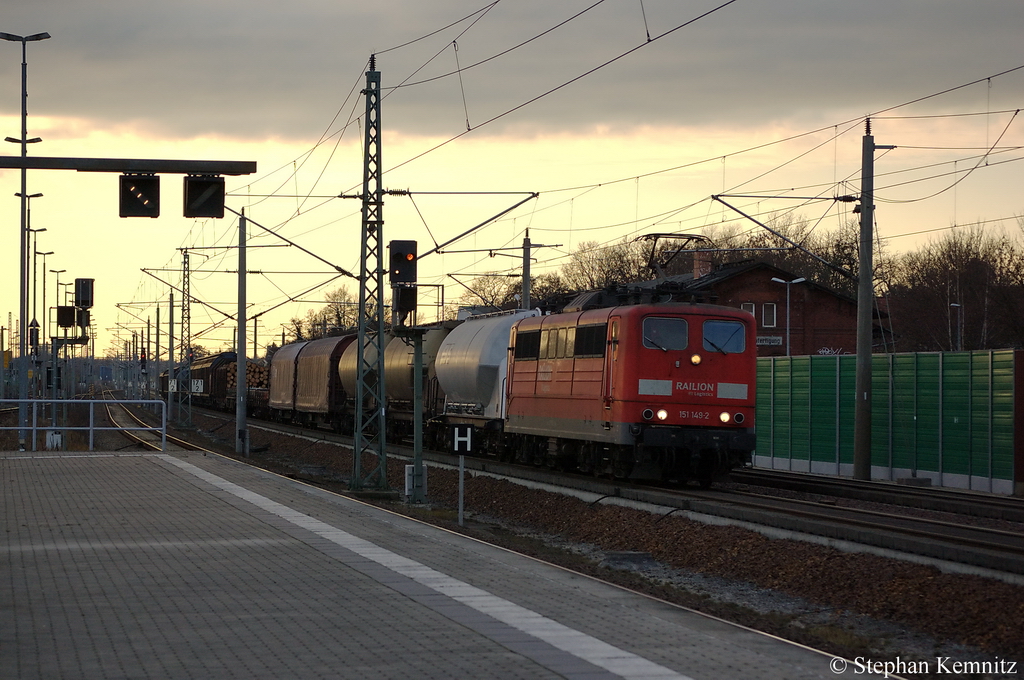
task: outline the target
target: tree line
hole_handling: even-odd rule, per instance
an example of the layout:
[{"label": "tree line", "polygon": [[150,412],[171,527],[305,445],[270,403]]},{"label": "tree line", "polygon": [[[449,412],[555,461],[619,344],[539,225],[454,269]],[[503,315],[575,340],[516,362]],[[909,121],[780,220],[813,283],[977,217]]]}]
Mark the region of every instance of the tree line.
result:
[{"label": "tree line", "polygon": [[[1019,219],[1013,230],[972,225],[953,228],[914,249],[898,253],[887,245],[876,243],[874,261],[876,303],[887,341],[875,351],[940,351],[1024,348],[1024,218]],[[695,257],[714,267],[747,261],[762,261],[855,300],[859,273],[859,226],[852,220],[830,230],[788,213],[765,221],[766,228],[735,223],[720,224],[697,237],[623,239],[612,244],[580,243],[557,270],[531,276],[531,305],[553,308],[580,292],[693,273]],[[302,341],[347,332],[358,326],[357,306],[347,287],[328,292],[325,306],[292,319],[286,328],[287,341]],[[522,292],[521,277],[496,272],[471,280],[460,295],[444,307],[442,318],[455,318],[458,308],[466,306],[502,309],[518,307]]]}]

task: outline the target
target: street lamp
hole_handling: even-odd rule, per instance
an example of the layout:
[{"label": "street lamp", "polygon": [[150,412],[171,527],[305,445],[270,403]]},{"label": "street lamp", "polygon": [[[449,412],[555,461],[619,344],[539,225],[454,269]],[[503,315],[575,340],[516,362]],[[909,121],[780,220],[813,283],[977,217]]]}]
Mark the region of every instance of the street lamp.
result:
[{"label": "street lamp", "polygon": [[[53,251],[41,252],[35,249],[34,256],[42,256],[43,260],[42,298],[43,309],[42,336],[44,348],[46,344],[46,334],[48,331],[48,321],[49,317],[46,302],[46,275],[47,271],[46,264],[46,257],[53,254]],[[33,306],[36,304],[33,299]],[[36,280],[32,285],[36,285]]]},{"label": "street lamp", "polygon": [[[39,323],[37,319],[37,275],[38,267],[35,255],[33,255],[32,260],[31,281],[30,285],[32,298],[30,314],[32,318],[29,325],[30,331],[29,341],[31,345],[31,350],[33,354],[38,354],[39,334]],[[36,234],[47,230],[44,228],[35,230],[28,228],[27,230],[31,236],[32,240],[30,247],[30,253],[36,253],[37,238]]]},{"label": "street lamp", "polygon": [[[27,336],[25,332],[28,313],[27,282],[27,169],[23,162],[21,169],[21,218],[20,241],[20,322],[22,330],[19,341],[19,400],[19,444],[19,448],[24,451],[27,432],[28,418],[27,400],[28,396]],[[20,139],[4,138],[8,142],[20,143],[22,159],[27,158],[27,144],[41,142],[40,138],[29,139],[27,129],[27,42],[41,41],[52,37],[46,32],[26,36],[21,36],[0,32],[0,39],[13,42],[22,42],[22,126]]]},{"label": "street lamp", "polygon": [[791,356],[790,312],[790,288],[792,284],[803,283],[806,279],[802,277],[789,281],[784,280],[776,277],[772,277],[771,281],[784,284],[786,285],[786,338],[787,346],[786,357]]}]

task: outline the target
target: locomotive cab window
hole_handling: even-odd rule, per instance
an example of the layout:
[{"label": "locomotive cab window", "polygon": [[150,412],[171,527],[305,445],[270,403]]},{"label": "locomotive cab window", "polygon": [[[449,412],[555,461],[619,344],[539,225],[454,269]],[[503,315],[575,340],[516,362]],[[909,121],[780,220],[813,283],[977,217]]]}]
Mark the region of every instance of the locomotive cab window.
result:
[{"label": "locomotive cab window", "polygon": [[708,320],[703,323],[703,345],[705,350],[719,352],[723,354],[742,353],[745,349],[745,331],[744,326],[740,321]]},{"label": "locomotive cab window", "polygon": [[517,360],[535,360],[539,357],[541,334],[540,330],[526,331],[517,333],[515,344],[514,358]]},{"label": "locomotive cab window", "polygon": [[686,319],[658,317],[648,317],[643,319],[643,347],[665,351],[686,349],[688,344],[688,325]]}]

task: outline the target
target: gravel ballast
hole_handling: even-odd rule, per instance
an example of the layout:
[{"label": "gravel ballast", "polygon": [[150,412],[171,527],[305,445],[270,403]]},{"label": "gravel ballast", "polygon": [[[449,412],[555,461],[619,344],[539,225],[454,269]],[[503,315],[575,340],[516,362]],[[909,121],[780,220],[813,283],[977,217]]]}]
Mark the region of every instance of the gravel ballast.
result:
[{"label": "gravel ballast", "polygon": [[[797,540],[773,539],[739,527],[709,525],[673,515],[665,518],[636,509],[613,505],[591,505],[576,498],[484,476],[467,476],[465,483],[466,526],[457,526],[458,474],[453,469],[430,468],[427,504],[381,503],[392,510],[719,617],[846,657],[933,659],[939,655],[961,660],[990,661],[996,657],[1024,662],[1024,588],[981,576],[942,573],[937,568],[868,554],[846,552]],[[352,466],[349,448],[259,430],[252,435],[255,451],[247,462],[345,492]],[[401,487],[406,460],[389,459],[388,477],[392,487]],[[211,419],[209,429],[220,423]]]}]

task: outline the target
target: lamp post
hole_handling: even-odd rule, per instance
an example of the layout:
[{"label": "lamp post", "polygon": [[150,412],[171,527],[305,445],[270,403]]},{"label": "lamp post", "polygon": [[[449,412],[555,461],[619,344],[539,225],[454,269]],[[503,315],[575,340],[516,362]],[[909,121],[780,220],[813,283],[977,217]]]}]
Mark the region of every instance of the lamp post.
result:
[{"label": "lamp post", "polygon": [[[22,330],[19,341],[19,399],[27,400],[28,394],[27,335],[26,330],[28,311],[27,286],[27,169],[23,163],[21,170],[21,193],[20,264],[20,279],[19,283],[20,299],[20,321]],[[27,144],[41,142],[40,138],[29,139],[27,129],[27,42],[41,41],[52,37],[46,32],[26,36],[21,36],[0,32],[0,40],[22,43],[22,126],[20,139],[4,138],[7,141],[21,144],[21,158],[27,157]],[[24,452],[28,423],[27,401],[20,401],[19,406],[19,448]]]},{"label": "lamp post", "polygon": [[[43,311],[43,321],[40,327],[41,331],[41,343],[43,350],[41,358],[38,353],[38,346],[37,344],[36,370],[38,371],[41,364],[45,362],[45,354],[49,346],[47,341],[48,325],[48,309],[46,303],[46,257],[53,254],[53,251],[41,252],[34,249],[34,256],[42,256],[43,260],[42,298]],[[41,381],[42,387],[42,393],[45,399],[46,393],[45,384],[45,380]],[[37,286],[37,282],[34,278],[33,286]],[[33,297],[33,308],[35,305],[35,300]]]},{"label": "lamp post", "polygon": [[786,285],[786,341],[787,345],[786,356],[791,356],[791,344],[790,321],[790,288],[792,284],[803,283],[806,279],[802,277],[789,281],[784,280],[776,277],[772,277],[771,281],[784,284]]},{"label": "lamp post", "polygon": [[[43,193],[36,193],[25,196],[26,208],[25,212],[26,218],[26,226],[25,231],[32,237],[32,242],[29,248],[27,255],[32,253],[37,248],[37,233],[46,231],[46,228],[34,229],[31,228],[31,199],[42,197]],[[33,258],[33,266],[31,286],[33,296],[31,314],[35,319],[37,310],[35,296],[35,292],[37,273],[35,262]],[[14,195],[22,198],[22,193],[18,192]]]},{"label": "lamp post", "polygon": [[46,300],[46,275],[47,271],[46,262],[46,257],[55,253],[52,251],[41,252],[37,250],[33,253],[37,256],[42,256],[43,260],[42,299],[43,312],[42,331],[42,341],[45,346],[49,326],[49,315]]},{"label": "lamp post", "polygon": [[32,359],[34,368],[32,382],[32,398],[39,398],[39,383],[38,372],[40,364],[39,350],[40,340],[40,324],[37,317],[38,266],[37,259],[37,233],[46,231],[46,228],[32,230],[30,226],[27,230],[32,235],[32,241],[30,253],[32,253],[32,271],[31,290],[32,298],[31,307],[30,338]]},{"label": "lamp post", "polygon": [[[33,369],[30,394],[32,399],[39,398],[38,382],[40,326],[37,316],[37,261],[36,256],[37,232],[47,231],[45,228],[33,229],[29,226],[26,230],[31,236],[30,252],[32,256],[31,280],[30,284],[32,300],[30,313],[29,334],[30,352],[32,357]],[[42,193],[27,197],[41,196]],[[30,225],[30,216],[26,224]]]}]

